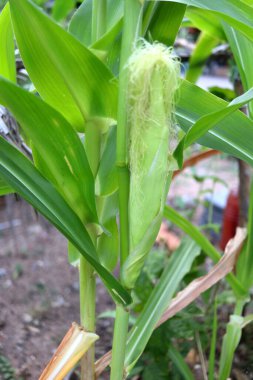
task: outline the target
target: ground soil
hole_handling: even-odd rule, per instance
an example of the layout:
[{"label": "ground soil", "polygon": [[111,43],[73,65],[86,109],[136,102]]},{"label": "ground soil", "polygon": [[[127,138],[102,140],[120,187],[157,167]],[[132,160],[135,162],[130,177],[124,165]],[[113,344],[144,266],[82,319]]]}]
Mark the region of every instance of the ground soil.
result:
[{"label": "ground soil", "polygon": [[[0,214],[1,228],[8,227],[8,223],[14,224],[11,228],[7,228],[0,232],[0,353],[9,359],[12,365],[23,379],[38,379],[41,372],[73,321],[79,322],[79,289],[77,269],[68,264],[67,253],[67,242],[59,233],[46,222],[36,215],[33,209],[23,201],[17,200],[11,195],[1,207]],[[112,322],[107,319],[98,319],[97,332],[101,338],[96,347],[98,357],[110,349],[110,338],[112,330]],[[113,303],[98,279],[98,296],[97,313],[113,308]]]}]

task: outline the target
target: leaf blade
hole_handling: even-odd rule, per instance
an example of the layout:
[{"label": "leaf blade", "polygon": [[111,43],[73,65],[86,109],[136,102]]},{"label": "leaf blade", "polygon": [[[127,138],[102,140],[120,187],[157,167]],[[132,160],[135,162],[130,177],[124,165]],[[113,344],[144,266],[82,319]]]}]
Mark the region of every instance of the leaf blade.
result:
[{"label": "leaf blade", "polygon": [[0,17],[0,49],[1,53],[0,62],[0,74],[11,81],[16,82],[16,73],[15,54],[14,37],[11,23],[9,3],[8,2],[2,11],[1,10]]},{"label": "leaf blade", "polygon": [[[225,120],[220,121],[215,127],[198,140],[199,143],[210,148],[220,150],[245,161],[252,166],[253,164],[253,157],[251,141],[253,140],[253,122],[240,111],[236,111],[233,115],[228,116]],[[179,99],[176,108],[176,117],[181,128],[186,131],[201,117],[209,113],[220,110],[228,104],[221,99],[211,94],[195,85],[183,80],[180,89]]]},{"label": "leaf blade", "polygon": [[97,217],[94,192],[94,179],[82,144],[76,133],[64,118],[55,110],[40,99],[8,81],[0,77],[0,102],[13,113],[21,125],[27,136],[31,139],[39,154],[39,161],[42,161],[43,173],[57,188],[71,206],[83,221],[92,221],[97,222]]},{"label": "leaf blade", "polygon": [[16,149],[8,143],[0,136],[0,172],[2,177],[25,199],[30,203],[52,223],[57,229],[61,231],[66,238],[77,247],[78,250],[95,269],[100,276],[108,290],[111,294],[115,301],[126,305],[131,302],[131,298],[128,292],[122,286],[97,260],[97,254],[95,248],[87,231],[78,217],[51,184],[40,173],[27,158]]},{"label": "leaf blade", "polygon": [[10,0],[12,21],[19,48],[26,67],[32,80],[43,99],[59,111],[78,131],[84,131],[84,121],[88,118],[97,116],[106,117],[116,117],[117,103],[117,84],[112,74],[100,60],[71,35],[54,22],[29,1],[25,0]]}]

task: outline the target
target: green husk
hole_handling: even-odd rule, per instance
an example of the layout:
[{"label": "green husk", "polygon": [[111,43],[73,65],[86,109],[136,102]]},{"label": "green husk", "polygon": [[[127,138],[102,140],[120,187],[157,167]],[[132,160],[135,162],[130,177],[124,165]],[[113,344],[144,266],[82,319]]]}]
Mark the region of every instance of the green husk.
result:
[{"label": "green husk", "polygon": [[128,288],[133,287],[143,265],[146,255],[153,245],[161,223],[164,206],[170,181],[169,162],[171,151],[171,142],[174,137],[173,117],[175,93],[178,88],[180,67],[178,60],[173,57],[172,50],[160,44],[149,44],[145,42],[131,56],[127,67],[129,71],[128,104],[129,114],[128,118],[129,136],[130,191],[129,204],[130,250],[130,254],[125,263],[122,272],[124,285]]}]

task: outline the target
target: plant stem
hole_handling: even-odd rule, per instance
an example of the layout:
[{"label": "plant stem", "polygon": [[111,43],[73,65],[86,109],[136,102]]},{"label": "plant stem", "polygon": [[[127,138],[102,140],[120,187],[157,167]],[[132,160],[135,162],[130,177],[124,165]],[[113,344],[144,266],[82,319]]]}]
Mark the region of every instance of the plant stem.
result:
[{"label": "plant stem", "polygon": [[124,363],[126,347],[126,341],[128,332],[128,328],[129,314],[121,305],[117,305],[116,312],[116,316],[114,328],[113,344],[112,355],[112,360],[110,380],[118,380],[125,379],[124,367]]},{"label": "plant stem", "polygon": [[[96,283],[94,270],[86,260],[80,255],[80,315],[81,325],[87,330],[91,332],[95,332],[95,320],[96,298]],[[95,179],[100,160],[101,132],[100,125],[96,125],[96,122],[88,122],[86,125],[85,148],[89,163],[94,177]],[[92,19],[92,44],[106,32],[106,20],[107,0],[93,0]],[[95,368],[94,364],[95,354],[95,349],[93,345],[81,360],[81,380],[95,380]],[[96,231],[90,231],[91,236],[95,246],[96,246]]]},{"label": "plant stem", "polygon": [[[88,262],[80,255],[80,316],[81,326],[85,328],[87,331],[94,332],[95,328],[95,312],[96,290],[96,286],[94,270]],[[94,355],[95,351],[93,345],[84,356],[81,361],[81,380],[94,380],[95,376],[94,367]]]},{"label": "plant stem", "polygon": [[[128,77],[127,71],[125,66],[128,59],[132,52],[136,40],[140,33],[140,20],[142,16],[142,6],[139,0],[125,0],[124,7],[124,19],[122,43],[120,62],[119,89],[118,110],[117,139],[117,159],[119,186],[119,203],[120,225],[120,262],[122,267],[129,253],[129,225],[128,212],[129,190],[130,176],[128,164],[128,141],[127,118],[127,99]],[[125,376],[124,371],[125,349],[128,330],[128,326],[129,312],[117,304],[114,332],[110,380],[121,380]]]}]

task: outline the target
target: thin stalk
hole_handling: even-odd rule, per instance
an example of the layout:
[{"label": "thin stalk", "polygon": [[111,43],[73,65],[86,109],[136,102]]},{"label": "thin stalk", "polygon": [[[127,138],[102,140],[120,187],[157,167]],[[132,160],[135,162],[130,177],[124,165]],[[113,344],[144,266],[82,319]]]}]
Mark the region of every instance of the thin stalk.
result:
[{"label": "thin stalk", "polygon": [[[96,283],[94,270],[86,260],[82,257],[80,257],[80,315],[81,325],[87,330],[91,332],[95,332],[95,320],[96,298]],[[100,158],[100,128],[92,123],[87,123],[86,128],[85,145],[86,151],[90,166],[94,176],[96,176]],[[92,19],[92,43],[96,42],[106,31],[106,22],[107,0],[93,0]],[[93,345],[82,359],[81,362],[81,380],[95,380],[95,368],[94,364],[95,354],[95,348]],[[91,230],[90,234],[95,245],[96,245],[96,232]]]},{"label": "thin stalk", "polygon": [[[220,364],[218,380],[224,380],[228,378],[231,372],[232,367],[235,353],[239,343],[241,335],[240,326],[236,328],[236,324],[234,327],[230,322],[227,324],[226,333],[224,337],[223,337],[221,354],[220,357]],[[243,315],[243,310],[244,306],[249,300],[245,298],[243,299],[237,299],[234,310],[234,315],[241,316]]]},{"label": "thin stalk", "polygon": [[214,305],[214,313],[212,331],[211,345],[209,357],[208,372],[208,376],[209,380],[215,380],[215,358],[216,348],[217,336],[218,324],[217,305],[217,298],[215,298]]},{"label": "thin stalk", "polygon": [[195,336],[196,341],[199,354],[201,365],[203,375],[203,379],[206,380],[208,380],[207,373],[206,363],[202,347],[200,338],[199,333],[200,332],[196,331]]},{"label": "thin stalk", "polygon": [[[88,262],[81,256],[80,259],[80,316],[81,326],[85,328],[88,332],[95,332],[95,312],[96,290],[96,286],[94,270]],[[94,380],[95,376],[94,360],[95,350],[93,345],[84,356],[81,361],[81,380]]]},{"label": "thin stalk", "polygon": [[92,17],[92,43],[95,43],[106,31],[106,21],[107,5],[107,1],[105,0],[93,0]]},{"label": "thin stalk", "polygon": [[[80,318],[81,324],[88,332],[95,332],[95,316],[96,294],[96,282],[94,270],[90,264],[80,255],[80,266],[79,270],[80,274]],[[89,122],[86,124],[85,145],[85,149],[93,175],[96,176],[98,166],[100,157],[100,126],[95,124],[95,122]],[[94,344],[87,352],[81,361],[81,380],[95,380],[95,367],[94,367],[95,351]],[[93,230],[91,227],[89,232],[95,246],[96,246],[96,240],[97,236],[95,228]]]},{"label": "thin stalk", "polygon": [[117,305],[116,312],[116,316],[114,328],[113,344],[112,355],[112,360],[110,380],[118,380],[125,379],[126,375],[127,375],[124,371],[124,363],[126,347],[126,342],[128,333],[128,329],[129,313],[121,305]]},{"label": "thin stalk", "polygon": [[[142,6],[139,0],[125,0],[124,7],[123,35],[120,62],[119,88],[118,109],[117,140],[117,160],[119,184],[119,203],[120,225],[120,257],[121,269],[129,253],[129,225],[128,212],[129,192],[130,174],[128,165],[129,161],[128,156],[128,142],[127,119],[127,99],[128,76],[125,66],[128,59],[132,52],[136,40],[140,33],[140,20],[142,16]],[[126,340],[127,340],[129,312],[117,304],[114,332],[110,380],[120,380],[124,378],[124,367]]]}]

